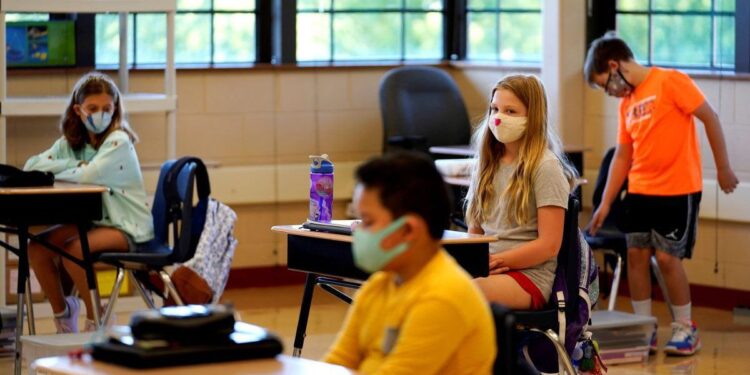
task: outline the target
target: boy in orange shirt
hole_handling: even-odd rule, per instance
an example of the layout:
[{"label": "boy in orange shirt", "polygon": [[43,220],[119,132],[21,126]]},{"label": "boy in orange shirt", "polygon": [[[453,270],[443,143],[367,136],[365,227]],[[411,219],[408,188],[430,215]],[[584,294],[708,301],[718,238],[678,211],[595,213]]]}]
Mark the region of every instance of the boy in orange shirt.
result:
[{"label": "boy in orange shirt", "polygon": [[[655,255],[666,282],[673,309],[672,337],[665,347],[666,354],[691,355],[701,348],[696,325],[692,320],[689,284],[681,260],[690,257],[695,240],[698,211],[702,188],[702,172],[700,152],[694,121],[694,115],[703,123],[715,159],[719,186],[728,195],[739,183],[729,163],[724,138],[718,116],[693,81],[685,74],[675,70],[644,66],[637,63],[631,50],[624,41],[612,33],[608,33],[591,43],[584,66],[585,78],[590,85],[604,89],[608,95],[620,98],[618,142],[601,203],[591,219],[588,230],[595,235],[609,212],[610,207],[626,178],[628,179],[628,193],[625,203],[625,229],[628,248],[628,280],[635,314],[651,315],[651,286],[649,263],[651,255]],[[654,331],[651,350],[656,351],[656,336]]]}]

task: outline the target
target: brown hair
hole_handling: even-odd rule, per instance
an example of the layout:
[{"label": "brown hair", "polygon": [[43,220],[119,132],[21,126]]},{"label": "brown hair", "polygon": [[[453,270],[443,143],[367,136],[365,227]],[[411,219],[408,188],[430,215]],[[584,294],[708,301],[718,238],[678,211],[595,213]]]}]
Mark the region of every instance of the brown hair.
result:
[{"label": "brown hair", "polygon": [[100,94],[106,94],[112,97],[115,108],[109,128],[101,134],[96,135],[96,143],[91,145],[97,150],[108,135],[115,130],[121,130],[127,133],[133,143],[138,141],[137,135],[130,127],[125,118],[125,113],[120,92],[115,84],[110,77],[102,73],[93,71],[86,74],[79,79],[74,88],[67,107],[61,120],[60,129],[69,144],[75,150],[81,150],[89,140],[88,132],[80,117],[75,111],[74,106],[82,104],[88,96]]},{"label": "brown hair", "polygon": [[601,37],[594,40],[589,47],[584,64],[584,77],[587,83],[593,87],[597,87],[594,81],[594,75],[600,74],[608,71],[609,67],[608,63],[610,60],[621,61],[629,61],[634,59],[634,54],[625,41],[618,37],[614,31],[609,31]]}]

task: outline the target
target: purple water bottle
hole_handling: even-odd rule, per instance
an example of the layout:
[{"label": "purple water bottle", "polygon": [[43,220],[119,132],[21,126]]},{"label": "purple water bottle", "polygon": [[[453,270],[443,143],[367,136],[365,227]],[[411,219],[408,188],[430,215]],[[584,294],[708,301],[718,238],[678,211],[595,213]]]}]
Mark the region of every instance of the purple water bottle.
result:
[{"label": "purple water bottle", "polygon": [[309,220],[327,223],[330,223],[332,214],[333,193],[334,171],[334,167],[327,154],[319,155],[313,155],[309,156],[312,161],[310,167],[310,191],[309,214]]}]

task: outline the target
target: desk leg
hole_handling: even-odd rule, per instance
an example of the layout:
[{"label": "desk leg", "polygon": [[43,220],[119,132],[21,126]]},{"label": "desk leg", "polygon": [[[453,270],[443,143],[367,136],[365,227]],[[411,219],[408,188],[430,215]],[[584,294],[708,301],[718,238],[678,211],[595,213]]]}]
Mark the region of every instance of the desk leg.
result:
[{"label": "desk leg", "polygon": [[25,289],[26,289],[26,299],[25,297],[27,307],[28,321],[27,319],[28,324],[29,334],[34,335],[36,334],[35,329],[35,319],[33,307],[32,295],[31,288],[30,275],[27,277]]},{"label": "desk leg", "polygon": [[21,337],[23,330],[23,325],[24,313],[23,308],[25,300],[25,296],[26,282],[29,276],[28,249],[28,236],[27,238],[28,228],[26,225],[18,225],[19,254],[18,265],[17,292],[17,314],[16,321],[15,350],[14,375],[20,375],[22,366],[21,359]]},{"label": "desk leg", "polygon": [[308,273],[306,279],[298,321],[294,342],[293,357],[300,357],[305,337],[306,327],[308,322],[310,307],[317,278],[316,274]]},{"label": "desk leg", "polygon": [[93,308],[94,320],[98,328],[101,324],[100,311],[101,305],[95,277],[93,262],[91,257],[87,234],[87,226],[83,222],[78,224],[79,237],[81,245],[84,268],[86,274],[88,287]]}]

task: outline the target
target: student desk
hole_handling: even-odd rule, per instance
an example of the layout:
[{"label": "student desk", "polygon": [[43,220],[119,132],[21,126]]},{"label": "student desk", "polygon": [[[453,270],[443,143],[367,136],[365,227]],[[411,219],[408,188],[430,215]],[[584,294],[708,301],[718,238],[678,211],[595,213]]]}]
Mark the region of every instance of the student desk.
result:
[{"label": "student desk", "polygon": [[[452,146],[433,146],[428,149],[430,153],[438,155],[445,155],[467,157],[473,157],[475,153],[471,146],[472,145],[454,145]],[[577,170],[579,175],[583,175],[583,153],[591,149],[588,147],[576,145],[564,145],[563,150],[570,161]]]},{"label": "student desk", "polygon": [[[293,356],[297,356],[301,354],[314,288],[317,283],[325,290],[346,302],[351,304],[351,297],[332,287],[332,285],[357,289],[370,275],[355,266],[351,249],[352,236],[311,231],[297,225],[273,226],[273,231],[287,234],[288,269],[307,273],[295,337]],[[487,276],[489,272],[489,243],[496,241],[495,237],[452,231],[445,231],[441,242],[443,246],[469,274],[475,277]]]},{"label": "student desk", "polygon": [[38,359],[30,367],[40,375],[149,375],[153,374],[166,375],[201,374],[242,375],[262,374],[267,375],[291,375],[308,374],[312,375],[325,374],[338,375],[355,374],[355,372],[340,366],[299,358],[280,355],[275,358],[225,362],[185,366],[156,368],[152,369],[133,369],[94,360],[88,355],[84,355],[82,359],[78,360],[67,357],[51,357]]},{"label": "student desk", "polygon": [[[51,250],[56,252],[84,268],[92,298],[95,306],[99,305],[99,297],[90,256],[87,232],[92,221],[102,219],[102,203],[101,194],[107,191],[107,187],[61,182],[57,181],[53,186],[43,187],[9,188],[0,188],[0,232],[18,235],[18,247],[16,248],[0,240],[0,246],[18,256],[16,349],[15,356],[15,373],[20,374],[21,367],[20,346],[20,337],[23,330],[23,301],[29,273],[27,242],[30,239],[43,244]],[[73,224],[77,225],[81,242],[83,259],[76,258],[65,253],[60,249],[54,248],[28,231],[31,225]],[[29,332],[34,335],[33,318],[29,301]],[[95,321],[99,321],[99,311],[95,309]]]},{"label": "student desk", "polygon": [[[447,155],[455,157],[473,157],[475,153],[471,145],[455,145],[451,146],[433,146],[429,148],[429,152],[436,155]],[[583,159],[583,153],[591,149],[588,147],[573,145],[564,145],[563,150],[566,156],[578,172],[579,176],[583,176],[584,170]],[[465,188],[469,186],[470,181],[468,177],[444,177],[444,180],[447,184],[461,188]],[[582,197],[580,186],[588,182],[584,179],[580,178],[576,183],[575,192],[575,196]],[[462,199],[465,194],[465,190],[462,194],[456,195],[455,199]]]}]

